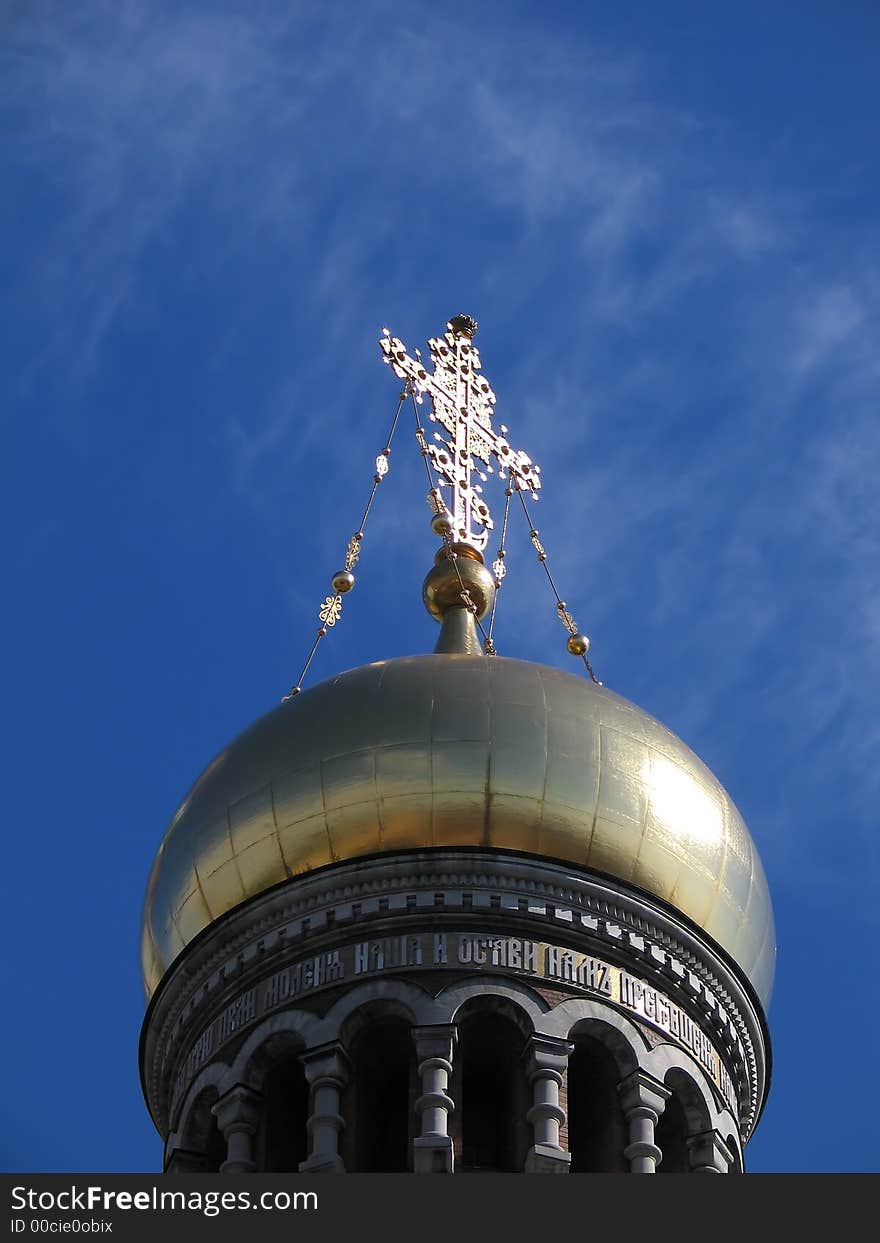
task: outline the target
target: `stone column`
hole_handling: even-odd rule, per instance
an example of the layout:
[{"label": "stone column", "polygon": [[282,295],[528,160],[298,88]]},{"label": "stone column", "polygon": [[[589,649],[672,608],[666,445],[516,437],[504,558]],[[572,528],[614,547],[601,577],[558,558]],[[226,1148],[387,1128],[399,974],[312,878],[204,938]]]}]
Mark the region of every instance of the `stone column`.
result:
[{"label": "stone column", "polygon": [[617,1086],[628,1126],[629,1142],[623,1153],[630,1163],[630,1172],[654,1174],[663,1154],[654,1141],[655,1127],[671,1093],[663,1084],[641,1069],[637,1069]]},{"label": "stone column", "polygon": [[527,1043],[524,1054],[526,1060],[528,1081],[532,1091],[532,1105],[526,1116],[533,1127],[534,1142],[526,1158],[525,1173],[570,1173],[571,1155],[560,1146],[560,1126],[565,1120],[565,1113],[559,1102],[559,1088],[566,1072],[573,1045],[566,1040],[535,1034]]},{"label": "stone column", "polygon": [[448,1118],[455,1105],[447,1090],[452,1069],[453,1052],[457,1039],[457,1031],[453,1025],[417,1026],[413,1031],[422,1093],[414,1104],[421,1121],[420,1133],[413,1142],[413,1168],[415,1173],[452,1173],[454,1169],[453,1141],[448,1132]]},{"label": "stone column", "polygon": [[253,1139],[262,1116],[263,1096],[244,1085],[238,1083],[212,1106],[212,1112],[227,1143],[227,1158],[220,1166],[220,1173],[247,1173],[255,1171],[253,1157]]},{"label": "stone column", "polygon": [[728,1174],[736,1156],[715,1129],[687,1137],[687,1145],[689,1153],[690,1173]]},{"label": "stone column", "polygon": [[309,1051],[300,1056],[310,1088],[310,1115],[308,1121],[310,1152],[308,1158],[298,1166],[301,1172],[314,1173],[344,1173],[345,1169],[339,1150],[339,1134],[345,1124],[340,1112],[340,1094],[350,1076],[350,1064],[342,1044],[331,1043]]}]

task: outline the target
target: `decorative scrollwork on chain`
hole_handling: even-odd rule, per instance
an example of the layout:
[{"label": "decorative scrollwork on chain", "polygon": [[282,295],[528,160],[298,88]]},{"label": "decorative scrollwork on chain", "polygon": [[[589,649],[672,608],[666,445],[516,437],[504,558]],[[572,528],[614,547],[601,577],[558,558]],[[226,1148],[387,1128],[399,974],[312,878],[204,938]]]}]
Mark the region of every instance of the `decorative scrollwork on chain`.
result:
[{"label": "decorative scrollwork on chain", "polygon": [[358,531],[350,540],[347,549],[344,561],[344,567],[345,571],[351,572],[358,561],[360,553],[361,543],[361,536]]},{"label": "decorative scrollwork on chain", "polygon": [[326,627],[332,628],[340,618],[342,610],[342,598],[338,595],[326,597],[318,613],[319,618]]},{"label": "decorative scrollwork on chain", "polygon": [[571,613],[567,611],[565,603],[566,602],[562,601],[557,604],[557,612],[560,620],[570,634],[576,634],[578,627]]},{"label": "decorative scrollwork on chain", "polygon": [[446,506],[439,488],[433,488],[427,495],[427,502],[432,511],[436,515],[443,515],[446,511]]},{"label": "decorative scrollwork on chain", "polygon": [[396,410],[384,446],[375,459],[375,471],[370,492],[357,529],[348,542],[342,569],[334,574],[331,581],[333,595],[326,596],[317,613],[321,624],[296,684],[291,689],[283,698],[283,702],[289,701],[301,691],[303,681],[323,636],[339,621],[342,611],[343,597],[354,588],[356,579],[353,570],[359,559],[367,520],[379,487],[388,473],[391,445],[403,406],[409,394],[408,384],[400,394]]}]

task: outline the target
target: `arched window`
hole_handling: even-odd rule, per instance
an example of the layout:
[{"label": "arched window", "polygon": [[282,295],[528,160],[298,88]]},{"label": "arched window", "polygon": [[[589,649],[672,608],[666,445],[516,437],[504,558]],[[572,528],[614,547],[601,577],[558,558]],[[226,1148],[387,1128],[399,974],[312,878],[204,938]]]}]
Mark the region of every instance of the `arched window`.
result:
[{"label": "arched window", "polygon": [[687,1145],[688,1125],[684,1107],[676,1092],[674,1091],[667,1101],[655,1129],[655,1142],[661,1151],[662,1157],[657,1167],[657,1173],[687,1173],[689,1169],[689,1155]]},{"label": "arched window", "polygon": [[308,1155],[307,1125],[309,1113],[309,1090],[303,1066],[295,1054],[289,1053],[267,1069],[263,1082],[265,1109],[261,1170],[267,1172],[296,1172]]},{"label": "arched window", "polygon": [[252,1053],[242,1073],[244,1081],[262,1096],[261,1125],[254,1140],[253,1155],[257,1170],[261,1172],[298,1172],[299,1165],[308,1155],[307,1125],[309,1113],[309,1091],[304,1069],[300,1061],[303,1045],[302,1038],[288,1030],[269,1035]]},{"label": "arched window", "polygon": [[568,1134],[572,1173],[602,1172],[625,1173],[630,1168],[623,1152],[627,1144],[627,1130],[617,1087],[622,1077],[615,1058],[599,1040],[588,1035],[575,1033],[571,1036],[575,1047],[570,1057],[567,1080]]},{"label": "arched window", "polygon": [[411,1152],[413,1107],[415,1095],[415,1055],[410,1025],[398,1017],[376,1017],[358,1032],[351,1044],[352,1073],[347,1112],[350,1135],[346,1136],[347,1157],[346,1166],[351,1172],[404,1172],[411,1169]]},{"label": "arched window", "polygon": [[459,1172],[518,1172],[523,1169],[528,1143],[528,1128],[525,1119],[528,1105],[523,1058],[525,1034],[514,1020],[503,1013],[478,1008],[460,1019],[456,1077],[460,1108],[460,1159],[455,1166]]},{"label": "arched window", "polygon": [[725,1141],[729,1149],[733,1156],[733,1159],[728,1171],[730,1174],[739,1174],[743,1173],[743,1169],[741,1152],[738,1140],[732,1132],[725,1136]]},{"label": "arched window", "polygon": [[180,1146],[169,1154],[166,1173],[218,1172],[227,1155],[227,1145],[211,1109],[218,1099],[217,1087],[209,1086],[202,1091],[190,1107],[184,1124]]},{"label": "arched window", "polygon": [[695,1079],[679,1067],[670,1069],[664,1077],[665,1086],[672,1092],[655,1129],[655,1141],[662,1154],[662,1159],[657,1168],[657,1173],[687,1173],[693,1169],[692,1154],[688,1145],[688,1138],[699,1136],[710,1129],[710,1103]]}]

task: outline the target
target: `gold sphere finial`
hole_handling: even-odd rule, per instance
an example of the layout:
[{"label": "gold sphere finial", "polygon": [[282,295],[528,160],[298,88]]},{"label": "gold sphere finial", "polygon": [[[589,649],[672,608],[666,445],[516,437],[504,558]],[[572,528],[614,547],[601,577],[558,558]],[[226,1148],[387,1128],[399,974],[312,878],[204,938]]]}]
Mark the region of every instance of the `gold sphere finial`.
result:
[{"label": "gold sphere finial", "polygon": [[444,544],[435,555],[435,564],[425,579],[423,587],[423,600],[430,614],[441,623],[450,609],[464,609],[481,621],[491,607],[495,592],[495,580],[479,553],[466,544]]}]

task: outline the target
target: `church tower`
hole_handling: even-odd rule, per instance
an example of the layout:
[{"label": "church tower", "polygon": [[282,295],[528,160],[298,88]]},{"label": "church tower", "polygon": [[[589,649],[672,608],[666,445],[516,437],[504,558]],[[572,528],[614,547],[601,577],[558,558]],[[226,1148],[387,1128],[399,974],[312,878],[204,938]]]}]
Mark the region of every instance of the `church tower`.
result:
[{"label": "church tower", "polygon": [[[473,320],[457,315],[430,344],[432,371],[386,332],[382,354],[404,385],[399,406],[412,401],[440,549],[423,586],[424,602],[441,627],[434,653],[368,664],[292,694],[231,742],[201,775],[172,818],[148,880],[141,954],[148,1001],[139,1059],[145,1099],[165,1146],[166,1172],[743,1172],[743,1151],[766,1101],[770,1056],[765,1016],[776,962],[773,915],[761,862],[748,830],[722,785],[685,744],[653,717],[596,681],[587,657],[589,643],[555,593],[578,674],[496,654],[491,633],[510,505],[523,508],[541,485],[540,470],[493,425],[494,394],[481,373]],[[369,507],[386,470],[391,436],[378,461],[370,501],[322,609],[316,645],[338,619],[356,564]],[[501,552],[490,570],[483,560],[492,519],[476,478],[494,469],[506,486]],[[442,433],[429,444],[417,410],[426,399]],[[546,569],[546,554],[532,526],[532,544]]]}]

